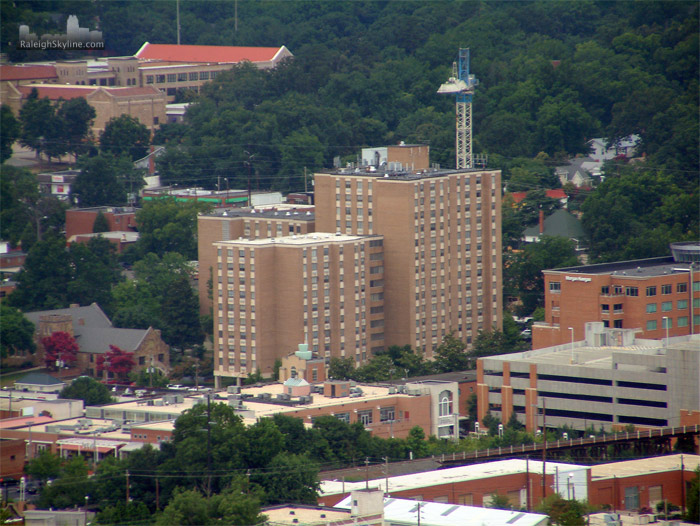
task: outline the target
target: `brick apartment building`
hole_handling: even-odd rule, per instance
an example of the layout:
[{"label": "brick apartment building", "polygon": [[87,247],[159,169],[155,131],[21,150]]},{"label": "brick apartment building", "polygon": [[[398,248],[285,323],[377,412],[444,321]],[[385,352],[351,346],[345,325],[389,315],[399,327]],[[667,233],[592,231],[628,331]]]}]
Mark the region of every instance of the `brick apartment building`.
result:
[{"label": "brick apartment building", "polygon": [[215,368],[218,376],[244,376],[259,369],[263,374],[270,375],[281,350],[287,351],[306,341],[313,352],[323,357],[352,357],[358,364],[366,360],[371,353],[384,348],[384,287],[383,242],[381,236],[360,236],[312,233],[265,239],[225,241],[213,243],[218,251],[214,291],[216,301],[215,318],[217,364]]},{"label": "brick apartment building", "polygon": [[585,322],[602,322],[604,326],[614,328],[637,329],[640,337],[654,339],[700,333],[700,244],[694,243],[675,243],[671,245],[672,257],[667,257],[599,264],[549,270],[544,270],[545,322],[535,322],[532,329],[532,340],[534,349],[558,345],[583,339]]},{"label": "brick apartment building", "polygon": [[[200,313],[204,315],[212,312],[213,305],[210,284],[214,282],[218,265],[217,248],[212,244],[219,241],[235,240],[242,238],[251,239],[281,237],[291,235],[303,235],[315,232],[315,216],[311,209],[304,210],[293,206],[279,206],[266,209],[236,209],[218,210],[198,216],[198,254],[200,278],[199,283]],[[298,342],[291,342],[290,346],[280,358],[293,349]]]},{"label": "brick apartment building", "polygon": [[[446,334],[453,333],[470,345],[480,330],[502,327],[501,231],[500,222],[501,196],[499,171],[468,170],[459,172],[427,167],[427,146],[402,145],[363,151],[365,165],[315,174],[315,213],[286,209],[220,211],[198,217],[201,313],[213,312],[215,323],[215,349],[218,354],[216,376],[240,376],[259,368],[264,376],[270,373],[266,369],[305,340],[320,358],[351,356],[360,364],[380,350],[392,345],[410,345],[423,351],[429,359]],[[341,303],[333,299],[322,304],[311,288],[304,299],[303,263],[294,255],[297,274],[285,275],[284,283],[279,272],[264,280],[255,275],[255,286],[270,290],[262,297],[257,290],[254,304],[240,297],[242,286],[252,293],[253,277],[248,270],[249,257],[261,248],[281,254],[303,251],[302,244],[318,242],[322,236],[329,244],[353,242],[361,247],[371,236],[378,250],[370,256],[383,263],[381,267],[361,258],[351,283],[342,282],[353,276],[336,274],[330,260],[317,259],[316,277],[336,298],[346,297]],[[252,308],[258,308],[256,323],[260,323],[260,299],[270,302],[263,312],[274,312],[284,322],[271,333],[252,326]],[[241,334],[245,340],[246,367],[241,369],[236,347],[242,344]],[[382,159],[410,160],[417,170],[405,170],[401,162]],[[264,341],[265,350],[251,359],[252,343],[258,351]],[[315,307],[319,313],[318,324],[309,315]],[[238,329],[235,321],[245,321],[245,332]],[[286,236],[297,236],[294,242],[277,239]],[[290,305],[298,305],[299,312],[291,312]],[[317,241],[307,234],[318,232]],[[237,251],[243,251],[243,260],[239,261]],[[211,303],[219,295],[216,307]]]},{"label": "brick apartment building", "polygon": [[408,345],[422,350],[429,359],[444,336],[452,332],[469,345],[481,329],[501,328],[502,324],[501,213],[500,172],[472,170],[462,171],[428,169],[416,172],[391,173],[373,167],[366,171],[345,170],[315,174],[316,231],[361,235],[382,235],[384,239],[385,299],[385,345]]}]

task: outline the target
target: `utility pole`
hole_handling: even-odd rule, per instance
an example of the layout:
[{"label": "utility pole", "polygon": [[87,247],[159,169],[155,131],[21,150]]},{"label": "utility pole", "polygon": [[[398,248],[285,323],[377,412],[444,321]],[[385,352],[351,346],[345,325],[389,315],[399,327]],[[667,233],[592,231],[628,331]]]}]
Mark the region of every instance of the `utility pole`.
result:
[{"label": "utility pole", "polygon": [[544,501],[546,494],[546,449],[547,445],[546,424],[546,400],[543,396],[542,400],[543,406],[543,439],[542,462],[542,500]]},{"label": "utility pole", "polygon": [[207,499],[210,495],[211,483],[211,397],[207,393]]},{"label": "utility pole", "polygon": [[531,498],[530,492],[530,488],[529,479],[530,481],[529,472],[529,456],[530,455],[526,456],[526,508],[529,513],[530,509],[530,496]]},{"label": "utility pole", "polygon": [[368,465],[369,467],[369,461],[368,457],[366,457],[365,462],[366,470],[365,468],[366,482],[366,488],[368,491],[368,484],[369,470]]},{"label": "utility pole", "polygon": [[176,0],[176,6],[177,26],[177,45],[180,45],[180,19],[179,4],[179,0]]},{"label": "utility pole", "polygon": [[156,510],[159,510],[159,479],[157,478],[155,479],[156,493]]},{"label": "utility pole", "polygon": [[129,479],[129,472],[130,471],[126,470],[126,501],[127,507],[130,500],[130,496]]},{"label": "utility pole", "polygon": [[388,461],[388,457],[384,457],[385,465],[385,493],[387,497],[389,496],[388,485],[389,476]]}]

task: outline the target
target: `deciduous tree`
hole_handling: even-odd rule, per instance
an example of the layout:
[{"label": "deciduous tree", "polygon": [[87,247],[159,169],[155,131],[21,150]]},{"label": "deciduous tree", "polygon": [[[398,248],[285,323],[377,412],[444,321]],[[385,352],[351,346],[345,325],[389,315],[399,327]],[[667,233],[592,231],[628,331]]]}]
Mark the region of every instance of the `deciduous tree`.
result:
[{"label": "deciduous tree", "polygon": [[20,122],[16,119],[9,106],[2,104],[4,105],[0,105],[0,129],[2,129],[2,133],[0,135],[0,163],[3,163],[12,156],[12,147],[14,143],[20,136],[21,126]]},{"label": "deciduous tree", "polygon": [[45,354],[45,363],[50,369],[57,370],[64,366],[71,366],[77,361],[78,345],[74,337],[67,333],[62,331],[58,331],[42,339],[41,343],[44,348]]},{"label": "deciduous tree", "polygon": [[108,388],[103,384],[91,378],[85,376],[81,376],[72,382],[61,391],[59,396],[62,398],[83,400],[86,405],[101,405],[109,403],[113,401]]},{"label": "deciduous tree", "polygon": [[5,358],[20,353],[28,352],[33,353],[36,347],[34,341],[34,324],[25,317],[22,312],[17,309],[10,306],[4,302],[0,304],[0,333],[0,357]]},{"label": "deciduous tree", "polygon": [[127,156],[133,161],[141,158],[145,156],[150,142],[150,133],[147,127],[131,116],[125,114],[111,119],[106,123],[105,128],[100,137],[100,148],[102,152],[111,154],[116,157]]},{"label": "deciduous tree", "polygon": [[114,375],[122,381],[126,380],[133,367],[135,366],[135,362],[133,358],[134,352],[126,352],[114,345],[110,345],[110,350],[104,354],[97,357],[97,371],[107,371],[110,375]]}]

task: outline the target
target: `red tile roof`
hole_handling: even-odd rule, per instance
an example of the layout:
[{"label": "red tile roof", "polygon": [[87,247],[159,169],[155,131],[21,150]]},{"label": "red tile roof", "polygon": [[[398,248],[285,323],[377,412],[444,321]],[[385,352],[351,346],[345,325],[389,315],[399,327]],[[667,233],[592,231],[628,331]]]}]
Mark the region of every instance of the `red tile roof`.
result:
[{"label": "red tile roof", "polygon": [[[565,193],[563,189],[552,189],[550,190],[546,190],[546,196],[553,199],[563,199],[567,198],[567,194]],[[519,203],[525,199],[527,194],[526,192],[512,192],[511,195],[515,203]]]},{"label": "red tile roof", "polygon": [[146,42],[134,56],[142,60],[157,60],[188,63],[237,63],[245,61],[256,62],[264,62],[273,60],[282,49],[281,47],[246,47],[224,46],[184,45],[160,44],[153,44]]},{"label": "red tile roof", "polygon": [[87,96],[96,90],[96,86],[76,86],[54,85],[24,85],[16,87],[24,97],[28,97],[32,90],[33,89],[37,89],[39,98],[48,98],[51,100],[57,100],[61,98],[65,100]]},{"label": "red tile roof", "polygon": [[50,65],[27,66],[13,65],[2,65],[0,68],[0,80],[5,81],[27,80],[50,79],[58,78],[55,67]]}]

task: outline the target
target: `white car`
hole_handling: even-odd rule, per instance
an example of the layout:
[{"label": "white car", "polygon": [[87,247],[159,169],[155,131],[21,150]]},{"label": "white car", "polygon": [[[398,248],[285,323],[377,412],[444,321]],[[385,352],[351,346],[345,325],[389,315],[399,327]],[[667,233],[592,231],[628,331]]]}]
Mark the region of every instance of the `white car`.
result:
[{"label": "white car", "polygon": [[182,385],[178,384],[172,384],[167,386],[167,388],[171,390],[187,390],[187,388]]}]

